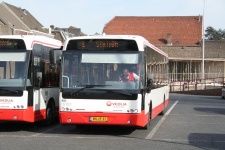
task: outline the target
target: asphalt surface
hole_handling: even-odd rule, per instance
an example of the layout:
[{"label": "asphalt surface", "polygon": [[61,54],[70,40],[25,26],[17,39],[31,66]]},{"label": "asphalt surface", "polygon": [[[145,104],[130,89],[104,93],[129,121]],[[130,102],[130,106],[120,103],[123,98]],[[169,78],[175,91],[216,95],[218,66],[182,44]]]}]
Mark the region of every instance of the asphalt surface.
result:
[{"label": "asphalt surface", "polygon": [[166,112],[164,116],[157,116],[153,121],[152,119],[150,128],[147,130],[131,127],[101,126],[86,126],[82,128],[79,128],[74,125],[61,125],[57,123],[47,127],[40,126],[39,124],[19,123],[0,123],[0,150],[38,150],[42,149],[49,150],[69,150],[73,149],[78,150],[80,149],[85,150],[127,150],[125,149],[134,150],[143,150],[147,149],[158,150],[171,150],[210,149],[220,150],[225,149],[225,100],[218,96],[208,96],[186,95],[171,93],[170,98],[169,107],[167,107]]}]

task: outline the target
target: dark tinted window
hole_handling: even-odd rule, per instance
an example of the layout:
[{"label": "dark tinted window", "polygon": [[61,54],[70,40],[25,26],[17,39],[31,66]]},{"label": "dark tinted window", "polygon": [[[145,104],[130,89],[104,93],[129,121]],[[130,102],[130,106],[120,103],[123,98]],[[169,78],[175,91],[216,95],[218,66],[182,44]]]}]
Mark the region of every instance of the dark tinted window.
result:
[{"label": "dark tinted window", "polygon": [[26,49],[26,47],[24,41],[21,39],[0,39],[0,49]]}]

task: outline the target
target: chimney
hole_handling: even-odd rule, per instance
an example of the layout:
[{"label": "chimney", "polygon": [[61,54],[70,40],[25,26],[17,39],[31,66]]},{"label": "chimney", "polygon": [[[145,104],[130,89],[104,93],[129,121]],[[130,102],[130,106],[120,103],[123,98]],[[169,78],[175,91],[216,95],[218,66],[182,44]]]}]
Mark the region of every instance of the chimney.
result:
[{"label": "chimney", "polygon": [[54,29],[54,25],[50,25],[50,28],[53,30]]},{"label": "chimney", "polygon": [[171,33],[167,33],[167,45],[170,46],[172,45],[172,34]]},{"label": "chimney", "polygon": [[201,15],[199,13],[199,17],[198,21],[201,22]]},{"label": "chimney", "polygon": [[15,25],[13,25],[12,28],[12,35],[15,35]]},{"label": "chimney", "polygon": [[49,34],[53,33],[52,32],[52,28],[50,26],[48,32],[49,30]]}]

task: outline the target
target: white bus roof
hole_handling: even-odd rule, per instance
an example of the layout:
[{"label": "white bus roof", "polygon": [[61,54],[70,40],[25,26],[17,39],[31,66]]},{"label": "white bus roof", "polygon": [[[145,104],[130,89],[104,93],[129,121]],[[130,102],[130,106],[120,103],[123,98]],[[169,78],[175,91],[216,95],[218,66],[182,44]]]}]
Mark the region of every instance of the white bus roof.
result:
[{"label": "white bus roof", "polygon": [[0,35],[0,39],[20,39],[24,40],[26,47],[27,50],[31,50],[33,49],[33,45],[35,44],[39,44],[54,48],[60,48],[62,46],[62,42],[58,40],[44,36],[30,35]]},{"label": "white bus roof", "polygon": [[147,40],[143,37],[138,35],[95,35],[91,36],[83,36],[67,38],[67,39],[64,44],[63,50],[67,49],[66,48],[65,46],[67,45],[70,40],[88,39],[119,39],[130,40],[134,40],[136,41],[138,45],[139,51],[144,51],[144,45],[146,45],[158,52],[162,54],[163,55],[168,57],[168,54],[167,54],[158,48],[153,45]]},{"label": "white bus roof", "polygon": [[125,39],[130,40],[128,39],[133,40],[140,40],[140,39],[148,41],[141,36],[135,35],[94,35],[92,36],[80,36],[68,38],[65,42],[66,43],[70,40],[85,39]]}]

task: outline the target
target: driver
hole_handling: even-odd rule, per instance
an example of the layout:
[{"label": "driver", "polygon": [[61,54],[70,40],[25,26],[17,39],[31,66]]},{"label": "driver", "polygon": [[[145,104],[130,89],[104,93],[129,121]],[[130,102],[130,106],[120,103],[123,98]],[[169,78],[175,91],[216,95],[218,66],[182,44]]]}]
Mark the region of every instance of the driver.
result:
[{"label": "driver", "polygon": [[120,81],[123,82],[129,82],[138,81],[140,77],[136,74],[132,72],[129,72],[129,71],[126,67],[123,71],[123,73],[120,78]]}]

